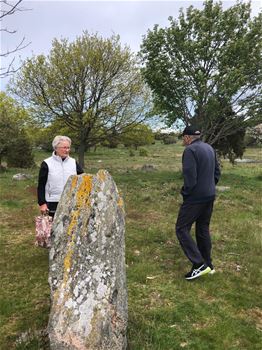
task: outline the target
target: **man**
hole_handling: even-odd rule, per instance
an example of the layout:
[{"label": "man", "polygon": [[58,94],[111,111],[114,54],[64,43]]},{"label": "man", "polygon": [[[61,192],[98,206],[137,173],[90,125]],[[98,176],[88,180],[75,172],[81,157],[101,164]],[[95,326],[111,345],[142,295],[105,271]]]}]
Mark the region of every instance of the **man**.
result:
[{"label": "man", "polygon": [[[187,126],[184,130],[182,135],[185,148],[182,159],[182,167],[184,182],[181,192],[183,197],[183,201],[178,214],[176,225],[176,235],[185,254],[193,265],[191,271],[185,275],[186,280],[191,280],[206,274],[215,272],[212,262],[211,255],[211,241],[209,227],[213,209],[213,204],[215,197],[215,186],[219,179],[220,175],[220,171],[215,152],[213,148],[200,140],[200,131],[195,127],[191,126]],[[191,226],[195,221],[195,225],[196,243],[190,234]]]}]

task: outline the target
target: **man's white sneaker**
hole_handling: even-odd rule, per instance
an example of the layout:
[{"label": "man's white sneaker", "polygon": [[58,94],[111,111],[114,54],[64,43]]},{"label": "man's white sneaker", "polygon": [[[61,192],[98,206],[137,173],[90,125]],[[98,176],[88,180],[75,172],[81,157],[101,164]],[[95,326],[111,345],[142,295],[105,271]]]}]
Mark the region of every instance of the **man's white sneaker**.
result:
[{"label": "man's white sneaker", "polygon": [[193,267],[190,272],[185,275],[185,279],[187,280],[191,280],[199,277],[206,274],[210,273],[211,269],[210,267],[205,264],[203,264],[199,267]]}]

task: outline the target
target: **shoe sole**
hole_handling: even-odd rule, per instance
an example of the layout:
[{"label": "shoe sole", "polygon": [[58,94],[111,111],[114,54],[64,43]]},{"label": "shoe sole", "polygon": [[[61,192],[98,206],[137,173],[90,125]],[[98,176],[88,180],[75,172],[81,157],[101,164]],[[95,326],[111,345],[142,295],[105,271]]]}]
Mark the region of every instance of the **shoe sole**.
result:
[{"label": "shoe sole", "polygon": [[216,273],[215,269],[211,269],[211,271],[207,274],[212,275]]},{"label": "shoe sole", "polygon": [[188,280],[192,280],[197,278],[206,274],[208,274],[212,271],[210,267],[207,267],[206,269],[202,271],[198,274],[191,277],[187,277],[184,279]]}]

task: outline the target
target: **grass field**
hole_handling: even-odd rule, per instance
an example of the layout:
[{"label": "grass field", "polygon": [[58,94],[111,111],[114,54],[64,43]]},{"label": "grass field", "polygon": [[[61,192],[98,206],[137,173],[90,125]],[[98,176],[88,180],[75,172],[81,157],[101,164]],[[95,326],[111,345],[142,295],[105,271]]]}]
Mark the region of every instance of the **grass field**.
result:
[{"label": "grass field", "polygon": [[[261,165],[253,163],[231,165],[228,161],[223,161],[222,176],[219,185],[231,187],[228,191],[218,193],[211,225],[213,244],[213,260],[217,273],[188,283],[182,277],[191,267],[183,254],[175,236],[175,225],[176,217],[181,200],[179,193],[182,182],[181,171],[181,155],[184,148],[180,145],[164,145],[157,143],[146,148],[148,157],[139,157],[139,150],[131,157],[127,149],[99,149],[86,155],[86,173],[94,173],[99,169],[107,169],[113,177],[124,199],[126,212],[126,255],[129,301],[129,316],[128,341],[130,350],[172,350],[179,349],[202,350],[261,350],[262,346],[262,249],[261,190],[262,171]],[[34,246],[34,216],[38,213],[35,194],[38,168],[28,170],[12,169],[0,174],[0,233],[0,262],[1,268],[0,317],[0,350],[19,349],[48,349],[44,332],[47,325],[49,308],[48,263],[48,251]],[[252,148],[246,151],[244,158],[262,159],[261,150]],[[19,172],[32,175],[32,179],[21,181],[12,180],[12,176]],[[156,170],[146,173],[140,169],[145,164],[155,165]],[[36,161],[38,165],[48,154],[37,152]]]}]

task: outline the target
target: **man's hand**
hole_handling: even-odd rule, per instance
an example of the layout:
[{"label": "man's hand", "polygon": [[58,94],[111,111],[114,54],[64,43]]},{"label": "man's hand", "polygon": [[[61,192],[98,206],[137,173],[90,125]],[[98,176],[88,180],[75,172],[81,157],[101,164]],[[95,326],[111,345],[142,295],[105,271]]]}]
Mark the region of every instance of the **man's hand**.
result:
[{"label": "man's hand", "polygon": [[45,203],[39,206],[41,214],[45,214],[48,210],[47,204]]}]

